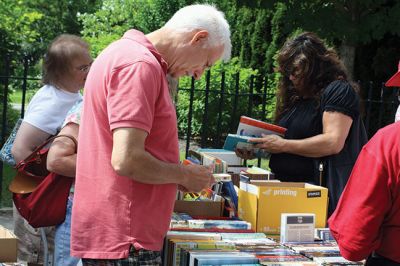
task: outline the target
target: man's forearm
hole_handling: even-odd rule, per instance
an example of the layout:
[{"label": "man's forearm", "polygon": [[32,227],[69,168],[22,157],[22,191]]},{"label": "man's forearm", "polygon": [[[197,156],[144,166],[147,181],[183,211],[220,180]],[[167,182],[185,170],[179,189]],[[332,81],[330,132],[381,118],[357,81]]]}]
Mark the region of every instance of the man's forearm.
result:
[{"label": "man's forearm", "polygon": [[112,165],[114,169],[119,175],[126,176],[135,180],[139,182],[151,184],[158,184],[175,183],[179,184],[183,183],[185,177],[184,172],[185,170],[183,166],[179,164],[170,163],[161,161],[154,157],[149,153],[143,150],[135,150],[135,152],[132,152],[122,160],[112,160]]}]

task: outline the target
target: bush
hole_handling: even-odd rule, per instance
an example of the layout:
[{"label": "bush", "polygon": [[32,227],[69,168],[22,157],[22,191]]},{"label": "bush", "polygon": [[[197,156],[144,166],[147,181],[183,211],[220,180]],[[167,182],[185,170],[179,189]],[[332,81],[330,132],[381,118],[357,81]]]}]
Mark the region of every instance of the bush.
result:
[{"label": "bush", "polygon": [[[208,145],[215,146],[213,143],[220,143],[225,137],[227,133],[235,132],[241,115],[248,115],[255,118],[264,120],[271,121],[275,98],[273,93],[271,93],[271,89],[267,89],[267,94],[263,97],[264,87],[264,77],[260,76],[258,71],[250,68],[241,68],[237,58],[233,58],[228,64],[218,63],[207,73],[199,80],[195,82],[192,113],[191,130],[191,135],[195,137],[201,137],[206,140]],[[188,116],[190,107],[191,77],[180,78],[177,106],[178,128],[180,135],[185,135],[188,127]],[[208,98],[206,102],[207,90],[207,75],[209,75]],[[224,91],[222,91],[222,80],[223,72],[225,76],[224,87]],[[268,80],[267,85],[274,86],[274,80]],[[263,117],[263,107],[265,107],[265,112],[266,116]],[[250,93],[252,87],[254,93]]]}]

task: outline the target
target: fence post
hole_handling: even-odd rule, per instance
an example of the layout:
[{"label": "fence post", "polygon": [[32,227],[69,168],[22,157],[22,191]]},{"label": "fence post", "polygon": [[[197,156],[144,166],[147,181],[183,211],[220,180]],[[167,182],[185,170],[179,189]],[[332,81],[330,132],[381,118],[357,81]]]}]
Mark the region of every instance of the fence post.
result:
[{"label": "fence post", "polygon": [[214,144],[216,147],[220,147],[221,133],[221,126],[223,107],[224,100],[225,84],[225,72],[222,72],[221,75],[221,84],[220,95],[218,113],[217,126],[217,130]]},{"label": "fence post", "polygon": [[250,81],[249,96],[248,109],[247,113],[250,118],[252,116],[252,112],[253,96],[253,92],[254,80],[254,76],[252,75],[251,74]]},{"label": "fence post", "polygon": [[29,64],[29,59],[27,55],[25,55],[24,58],[24,69],[23,76],[22,93],[21,111],[21,113],[20,117],[22,118],[24,117],[25,107],[26,96],[27,86],[27,79]]},{"label": "fence post", "polygon": [[205,147],[205,143],[207,138],[206,133],[208,118],[208,102],[210,87],[210,70],[208,70],[206,74],[206,83],[204,108],[204,112],[202,124],[201,146],[201,148],[203,148]]},{"label": "fence post", "polygon": [[370,80],[369,84],[368,95],[367,101],[366,99],[367,105],[366,119],[365,124],[366,132],[369,132],[369,126],[371,110],[372,102],[372,94],[373,84]]},{"label": "fence post", "polygon": [[268,79],[267,74],[264,79],[263,93],[262,100],[262,120],[266,120],[266,99],[267,95]]},{"label": "fence post", "polygon": [[239,93],[239,86],[240,74],[238,71],[235,76],[235,91],[233,105],[233,109],[231,115],[230,127],[230,131],[234,129],[235,127],[234,122],[235,124],[235,118],[237,110],[238,99]]},{"label": "fence post", "polygon": [[186,141],[185,158],[189,157],[188,156],[188,152],[190,147],[191,129],[191,126],[193,113],[193,109],[194,91],[195,90],[194,81],[195,81],[193,77],[192,77],[191,81],[190,98],[188,116],[187,128]]},{"label": "fence post", "polygon": [[[5,141],[6,134],[7,128],[7,117],[8,97],[9,73],[9,66],[10,62],[8,54],[6,54],[5,59],[5,71],[3,81],[4,79],[3,99],[2,122],[1,143],[1,147],[2,147]],[[2,206],[2,197],[3,177],[3,163],[0,159],[0,206]]]},{"label": "fence post", "polygon": [[391,100],[392,108],[391,106],[392,110],[392,114],[393,120],[393,122],[397,111],[397,108],[396,108],[398,105],[399,104],[398,97],[397,97],[399,92],[398,89],[393,89],[392,92],[392,102]]},{"label": "fence post", "polygon": [[382,122],[382,120],[384,108],[383,96],[384,92],[384,83],[381,83],[381,87],[379,104],[380,104],[379,109],[378,128],[381,128]]}]

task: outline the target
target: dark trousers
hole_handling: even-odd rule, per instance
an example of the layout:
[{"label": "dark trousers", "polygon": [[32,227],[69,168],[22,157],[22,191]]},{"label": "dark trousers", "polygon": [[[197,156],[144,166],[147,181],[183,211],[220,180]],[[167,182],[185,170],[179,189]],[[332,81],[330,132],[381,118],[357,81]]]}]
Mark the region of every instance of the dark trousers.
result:
[{"label": "dark trousers", "polygon": [[373,254],[369,256],[367,260],[365,265],[368,266],[400,266],[400,263],[396,262],[379,255],[380,254],[373,253]]},{"label": "dark trousers", "polygon": [[136,250],[131,246],[128,258],[124,259],[109,260],[103,259],[82,259],[82,264],[85,266],[145,266],[143,265],[150,266],[158,266],[162,265],[161,254],[159,251],[140,250]]}]

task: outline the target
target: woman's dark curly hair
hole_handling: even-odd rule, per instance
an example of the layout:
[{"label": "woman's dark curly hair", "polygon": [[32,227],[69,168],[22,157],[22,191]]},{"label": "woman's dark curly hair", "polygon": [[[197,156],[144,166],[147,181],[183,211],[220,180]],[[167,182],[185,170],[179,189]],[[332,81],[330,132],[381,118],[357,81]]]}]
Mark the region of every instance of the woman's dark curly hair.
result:
[{"label": "woman's dark curly hair", "polygon": [[[326,47],[322,40],[316,34],[309,32],[305,32],[291,39],[287,40],[279,52],[277,60],[279,65],[278,72],[282,73],[278,87],[276,114],[275,118],[278,122],[283,114],[289,110],[300,97],[312,97],[319,100],[322,90],[330,83],[335,80],[347,80],[346,70],[343,64],[340,60],[335,50]],[[291,80],[289,78],[291,74],[300,80],[300,85],[295,89]]]}]

